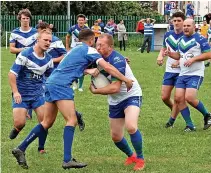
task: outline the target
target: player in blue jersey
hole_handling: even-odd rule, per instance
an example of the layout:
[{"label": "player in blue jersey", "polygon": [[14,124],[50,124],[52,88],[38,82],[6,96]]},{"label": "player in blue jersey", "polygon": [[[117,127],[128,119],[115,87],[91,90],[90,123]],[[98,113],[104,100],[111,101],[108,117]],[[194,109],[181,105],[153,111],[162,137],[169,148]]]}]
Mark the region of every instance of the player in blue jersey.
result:
[{"label": "player in blue jersey", "polygon": [[[166,64],[166,69],[164,74],[162,87],[161,92],[161,97],[166,106],[168,106],[171,110],[171,114],[169,119],[167,123],[166,124],[166,128],[171,127],[172,127],[179,112],[178,105],[174,104],[176,103],[171,100],[171,94],[173,89],[176,84],[176,82],[180,72],[179,61],[168,57]],[[173,14],[172,19],[174,27],[173,31],[166,32],[164,37],[163,44],[163,48],[161,49],[157,59],[157,64],[159,65],[163,65],[164,61],[164,53],[168,46],[170,48],[172,52],[176,52],[177,50],[177,44],[179,40],[183,35],[183,23],[185,19],[185,14],[181,12],[177,12]]]},{"label": "player in blue jersey", "polygon": [[[52,37],[52,41],[48,50],[47,51],[51,56],[53,59],[54,64],[54,68],[55,70],[62,59],[63,59],[66,54],[67,53],[62,41],[57,37],[53,35]],[[77,111],[76,110],[76,114],[80,131],[83,131],[85,127],[85,122],[84,122],[82,113],[80,113]],[[44,29],[49,29],[50,25],[49,24],[45,22],[42,22],[38,24],[37,27],[38,32]]]},{"label": "player in blue jersey", "polygon": [[[10,44],[10,52],[17,55],[15,56],[17,57],[20,52],[25,49],[32,46],[36,43],[37,31],[35,28],[31,27],[30,28],[30,24],[32,17],[31,13],[28,9],[24,9],[19,12],[17,17],[20,22],[21,26],[13,30],[10,36],[10,40],[9,38]],[[27,116],[28,118],[32,118],[32,110],[29,110]]]},{"label": "player in blue jersey", "polygon": [[[85,25],[86,19],[85,15],[81,14],[80,14],[78,15],[77,16],[77,24],[74,25],[70,27],[66,36],[66,50],[69,51],[70,49],[70,47],[73,48],[77,45],[79,41],[78,36],[79,36],[79,32],[83,29],[85,29],[90,28]],[[78,90],[82,92],[83,90],[83,86],[84,76],[81,76],[78,81],[73,83],[73,88],[74,90],[78,88]],[[72,36],[71,46],[70,45],[70,39]],[[78,85],[77,87],[77,83],[79,83]]]},{"label": "player in blue jersey", "polygon": [[20,52],[26,48],[29,47],[33,46],[36,43],[37,31],[35,28],[30,27],[30,23],[32,16],[31,17],[31,12],[27,9],[23,9],[18,13],[18,17],[17,17],[20,22],[21,26],[13,30],[10,36],[10,52],[14,54],[16,54],[16,58]]},{"label": "player in blue jersey", "polygon": [[84,168],[87,164],[78,162],[72,158],[72,146],[75,127],[77,123],[77,119],[75,113],[74,96],[74,92],[71,87],[72,83],[84,74],[84,72],[95,76],[100,72],[96,69],[86,69],[91,63],[95,62],[98,64],[110,74],[125,82],[128,90],[133,86],[133,81],[127,78],[123,75],[115,68],[104,60],[95,48],[90,47],[93,46],[95,41],[95,37],[94,33],[89,29],[83,29],[79,34],[79,40],[81,44],[72,49],[64,58],[46,81],[45,98],[46,100],[45,105],[45,109],[44,120],[34,128],[24,141],[16,148],[12,150],[13,155],[15,156],[20,166],[26,169],[28,168],[25,157],[25,151],[30,143],[43,134],[48,129],[52,126],[56,118],[58,110],[61,112],[66,122],[63,139],[64,139],[64,158],[62,166],[64,169],[75,168]]},{"label": "player in blue jersey", "polygon": [[186,19],[183,24],[183,28],[184,36],[180,40],[178,44],[178,52],[172,52],[169,47],[164,54],[172,58],[180,61],[180,66],[181,70],[178,78],[176,84],[175,102],[177,103],[180,111],[186,123],[186,127],[185,127],[184,131],[195,131],[195,126],[194,126],[190,116],[190,111],[186,103],[187,102],[193,107],[203,114],[204,120],[204,130],[208,129],[211,125],[211,116],[201,101],[197,99],[197,92],[199,88],[202,83],[204,76],[204,61],[210,59],[211,57],[210,47],[206,39],[202,36],[195,32],[195,23],[193,19]]},{"label": "player in blue jersey", "polygon": [[[112,139],[114,143],[121,151],[125,153],[128,157],[125,162],[125,165],[129,165],[135,163],[134,170],[142,170],[145,164],[142,149],[142,136],[138,128],[138,119],[142,102],[142,91],[140,86],[137,80],[134,76],[128,64],[123,56],[113,49],[114,43],[113,37],[108,34],[102,34],[98,39],[96,46],[97,50],[103,57],[107,62],[115,67],[123,74],[134,81],[133,87],[128,93],[124,83],[120,80],[104,71],[100,71],[112,82],[108,86],[101,88],[96,89],[93,85],[89,86],[92,93],[97,94],[108,95],[109,111],[109,119]],[[131,142],[135,150],[134,154],[133,152],[124,136],[124,129],[125,127],[130,136]]]},{"label": "player in blue jersey", "polygon": [[[39,122],[43,121],[44,113],[44,97],[43,80],[45,74],[50,74],[53,69],[53,62],[50,55],[45,52],[49,47],[52,40],[52,35],[50,31],[42,30],[38,36],[36,45],[25,50],[20,53],[17,57],[9,73],[9,82],[11,87],[12,93],[12,102],[13,112],[14,128],[10,134],[10,139],[16,138],[19,133],[23,128],[25,126],[27,110],[32,108],[36,113]],[[39,146],[38,150],[42,153],[44,152],[44,145],[47,133],[47,130],[45,134],[44,132],[39,138]]]}]

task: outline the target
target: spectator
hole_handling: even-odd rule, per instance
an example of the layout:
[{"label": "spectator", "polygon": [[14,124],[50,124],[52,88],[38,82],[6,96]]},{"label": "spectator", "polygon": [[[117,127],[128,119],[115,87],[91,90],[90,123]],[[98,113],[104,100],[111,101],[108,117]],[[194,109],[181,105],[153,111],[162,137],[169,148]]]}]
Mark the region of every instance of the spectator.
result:
[{"label": "spectator", "polygon": [[209,22],[210,24],[211,17],[211,13],[209,13],[205,15],[203,20],[206,20],[208,24]]},{"label": "spectator", "polygon": [[165,4],[164,12],[165,18],[165,22],[168,23],[168,21],[170,14],[171,9],[171,5],[169,1],[168,0]]},{"label": "spectator", "polygon": [[109,20],[107,24],[104,28],[104,32],[109,34],[113,36],[114,36],[114,33],[115,29],[113,25],[112,27],[110,20]]},{"label": "spectator", "polygon": [[85,24],[84,25],[89,28],[87,21],[88,21],[88,18],[85,18]]},{"label": "spectator", "polygon": [[173,20],[169,19],[169,23],[167,29],[167,31],[171,31],[174,30],[174,26],[172,21]]},{"label": "spectator", "polygon": [[188,4],[186,6],[186,17],[189,18],[193,19],[194,17],[194,9],[192,4],[191,1],[188,1]]},{"label": "spectator", "polygon": [[38,24],[39,24],[43,22],[40,18],[38,21],[38,23],[35,27],[37,30]]},{"label": "spectator", "polygon": [[205,21],[204,19],[203,24],[201,27],[201,35],[207,39],[208,37],[209,24],[208,26],[206,20]]},{"label": "spectator", "polygon": [[153,26],[156,20],[154,19],[148,18],[146,19],[142,19],[141,22],[144,22],[144,41],[141,48],[138,49],[139,50],[141,49],[141,53],[143,53],[145,49],[146,45],[146,43],[148,43],[147,52],[148,53],[150,52],[152,40],[153,30]]},{"label": "spectator", "polygon": [[1,23],[0,25],[0,34],[2,37],[3,33],[3,28]]},{"label": "spectator", "polygon": [[175,1],[170,1],[171,6],[170,11],[170,17],[176,12],[177,6],[177,2]]},{"label": "spectator", "polygon": [[117,26],[118,35],[118,39],[120,47],[120,52],[122,49],[122,45],[125,52],[126,49],[125,42],[127,40],[126,29],[125,24],[124,26],[124,21],[122,20],[120,20],[119,24]]},{"label": "spectator", "polygon": [[98,38],[101,34],[101,28],[102,27],[98,26],[98,21],[97,19],[94,23],[94,24],[91,28],[91,30],[94,32],[95,36],[95,43],[96,43]]},{"label": "spectator", "polygon": [[111,17],[110,22],[111,26],[113,26],[115,31],[117,31],[117,26],[113,19]]},{"label": "spectator", "polygon": [[140,32],[140,33],[144,34],[144,24],[140,21],[138,21],[136,29],[136,32]]},{"label": "spectator", "polygon": [[103,20],[99,18],[98,20],[98,24],[101,28],[101,32],[105,32],[104,31],[105,24],[101,21]]},{"label": "spectator", "polygon": [[53,33],[57,32],[57,28],[55,28],[53,24],[49,24],[49,28],[51,29]]}]

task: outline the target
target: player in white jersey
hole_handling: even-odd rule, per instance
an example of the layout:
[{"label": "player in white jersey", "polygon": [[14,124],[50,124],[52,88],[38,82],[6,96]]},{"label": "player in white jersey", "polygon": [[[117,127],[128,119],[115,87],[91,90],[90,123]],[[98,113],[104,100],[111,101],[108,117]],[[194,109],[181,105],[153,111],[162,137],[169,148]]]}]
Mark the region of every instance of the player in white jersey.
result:
[{"label": "player in white jersey", "polygon": [[[74,25],[70,27],[66,36],[66,50],[69,51],[70,49],[70,39],[72,35],[71,48],[74,48],[79,42],[79,38],[78,40],[79,32],[83,29],[85,29],[90,28],[85,25],[86,19],[85,15],[81,14],[77,15],[77,24]],[[79,91],[83,91],[83,86],[84,76],[83,76],[81,77],[80,77],[78,81],[73,83],[73,88],[74,90],[78,88]],[[77,84],[77,83],[79,83],[78,87]]]},{"label": "player in white jersey", "polygon": [[[114,43],[113,37],[108,34],[102,34],[97,41],[96,47],[98,51],[108,63],[114,66],[123,74],[130,79],[134,80],[133,86],[129,92],[127,92],[127,89],[124,83],[116,78],[110,75],[104,71],[100,71],[106,75],[111,80],[111,84],[105,87],[96,89],[93,85],[89,86],[92,93],[97,94],[108,95],[109,111],[109,117],[111,132],[112,139],[117,147],[129,157],[125,160],[125,165],[130,165],[128,164],[136,163],[134,169],[135,170],[139,170],[143,169],[145,164],[142,149],[142,136],[138,128],[138,119],[142,102],[142,91],[138,82],[134,76],[131,70],[124,57],[113,49]],[[128,132],[135,151],[133,154],[133,152],[128,144],[126,139],[124,137],[124,126]]]},{"label": "player in white jersey", "polygon": [[180,111],[186,123],[186,127],[185,127],[184,131],[195,131],[195,126],[194,126],[190,116],[190,111],[186,103],[187,102],[196,109],[203,114],[204,118],[204,130],[208,129],[211,125],[211,116],[201,101],[197,99],[197,92],[199,88],[202,83],[204,75],[204,61],[210,59],[211,57],[210,47],[206,39],[202,36],[195,32],[195,23],[193,19],[186,19],[183,24],[183,28],[184,36],[180,40],[178,44],[178,52],[172,52],[169,48],[165,51],[164,55],[165,55],[177,60],[180,60],[180,65],[181,71],[177,80],[176,87],[175,100],[178,105]]},{"label": "player in white jersey", "polygon": [[[168,106],[171,110],[171,115],[165,127],[167,128],[169,127],[173,127],[173,125],[178,114],[179,114],[179,110],[177,104],[171,100],[171,94],[173,89],[176,84],[176,82],[180,72],[179,61],[168,57],[166,64],[166,68],[163,80],[161,95],[162,99],[166,106]],[[174,27],[173,31],[166,32],[164,37],[163,44],[163,48],[161,49],[157,59],[157,64],[161,66],[164,62],[164,52],[168,46],[171,50],[173,52],[177,51],[177,44],[179,40],[183,35],[183,22],[185,19],[185,14],[181,12],[177,12],[173,14],[172,19]]]},{"label": "player in white jersey", "polygon": [[[36,113],[39,122],[43,121],[44,111],[44,90],[43,86],[44,82],[44,76],[50,74],[53,69],[53,62],[51,56],[45,52],[49,47],[52,39],[52,35],[50,31],[44,30],[39,33],[36,45],[25,50],[20,53],[16,59],[8,75],[11,88],[12,92],[12,101],[13,113],[14,127],[10,134],[10,139],[16,138],[19,133],[23,128],[25,126],[27,110],[33,108]],[[38,151],[43,154],[44,151],[44,144],[47,136],[47,132],[42,134],[39,138],[39,146]]]}]

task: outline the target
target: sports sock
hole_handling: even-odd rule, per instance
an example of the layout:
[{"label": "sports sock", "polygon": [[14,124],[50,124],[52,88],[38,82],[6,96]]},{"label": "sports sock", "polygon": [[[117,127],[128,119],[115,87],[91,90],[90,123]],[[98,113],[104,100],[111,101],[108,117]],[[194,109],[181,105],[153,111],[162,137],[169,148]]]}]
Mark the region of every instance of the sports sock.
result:
[{"label": "sports sock", "polygon": [[79,88],[82,88],[83,86],[84,76],[83,76],[79,78]]},{"label": "sports sock", "polygon": [[139,130],[137,130],[134,134],[130,134],[131,141],[134,148],[136,152],[137,156],[137,158],[142,158],[143,160],[144,156],[143,158],[142,143],[142,136]]},{"label": "sports sock", "polygon": [[197,110],[203,114],[203,116],[206,116],[208,113],[207,109],[206,109],[201,101],[199,101],[198,105],[195,107]]},{"label": "sports sock", "polygon": [[64,143],[64,162],[66,162],[66,163],[70,161],[72,157],[71,150],[72,152],[72,147],[73,139],[74,135],[75,127],[71,126],[65,126],[64,131],[63,137]]},{"label": "sports sock", "polygon": [[170,124],[174,124],[175,120],[174,118],[170,117],[168,121]]},{"label": "sports sock", "polygon": [[188,107],[184,108],[184,109],[180,111],[182,115],[184,120],[185,120],[187,126],[191,127],[195,127],[194,126],[191,119],[190,115],[190,111]]},{"label": "sports sock", "polygon": [[132,156],[133,153],[131,149],[128,144],[127,140],[123,137],[121,141],[117,142],[114,142],[115,145],[123,152],[129,157]]},{"label": "sports sock", "polygon": [[25,151],[29,144],[35,140],[39,135],[40,137],[40,134],[45,133],[46,130],[44,128],[41,124],[38,124],[37,126],[32,129],[32,130],[22,143],[17,147],[24,152],[25,152]]},{"label": "sports sock", "polygon": [[46,131],[42,131],[44,132],[40,134],[39,139],[39,143],[38,146],[39,144],[38,151],[43,150],[44,150],[44,147],[46,140],[48,132],[48,130],[44,130]]}]

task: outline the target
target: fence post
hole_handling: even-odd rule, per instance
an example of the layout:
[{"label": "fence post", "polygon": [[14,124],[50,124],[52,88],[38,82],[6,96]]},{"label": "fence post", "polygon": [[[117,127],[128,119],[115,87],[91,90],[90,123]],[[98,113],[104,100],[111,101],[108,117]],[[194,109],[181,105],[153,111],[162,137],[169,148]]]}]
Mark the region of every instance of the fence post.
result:
[{"label": "fence post", "polygon": [[154,51],[154,45],[155,33],[153,28],[152,40],[151,45],[151,51]]},{"label": "fence post", "polygon": [[7,40],[8,40],[7,37],[8,33],[7,35],[7,30],[6,33],[6,50],[7,48],[7,43],[8,45]]}]

